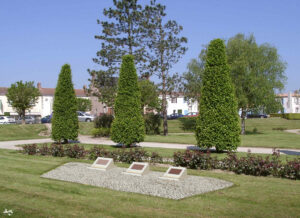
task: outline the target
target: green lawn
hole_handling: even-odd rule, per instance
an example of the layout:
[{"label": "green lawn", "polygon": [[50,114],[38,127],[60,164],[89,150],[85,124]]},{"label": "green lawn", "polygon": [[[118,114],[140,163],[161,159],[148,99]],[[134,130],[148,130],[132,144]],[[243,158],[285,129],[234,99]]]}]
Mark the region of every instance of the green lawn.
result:
[{"label": "green lawn", "polygon": [[[258,147],[279,148],[289,148],[300,149],[300,135],[285,132],[281,131],[266,131],[260,134],[253,134],[241,136],[241,146],[250,147]],[[196,145],[196,140],[194,134],[189,135],[185,134],[171,134],[167,136],[157,135],[150,135],[146,136],[145,141],[152,142],[174,143],[178,143]]]},{"label": "green lawn", "polygon": [[79,134],[84,135],[91,135],[91,131],[94,127],[94,123],[92,122],[79,122]]},{"label": "green lawn", "polygon": [[[12,209],[14,213],[12,217],[297,217],[300,213],[300,181],[268,177],[258,177],[239,175],[223,172],[201,171],[189,170],[188,174],[214,177],[233,182],[235,185],[230,188],[196,196],[178,201],[138,194],[115,191],[108,189],[79,184],[40,178],[41,174],[57,167],[66,162],[75,161],[67,158],[60,158],[24,155],[16,151],[4,150],[0,150],[0,163],[1,167],[0,176],[0,208],[1,214],[5,208]],[[165,168],[152,167],[152,170],[166,171]]]},{"label": "green lawn", "polygon": [[[240,146],[253,147],[259,147],[282,148],[293,148],[300,149],[300,135],[295,134],[277,130],[272,130],[275,128],[300,129],[300,120],[288,120],[280,118],[269,118],[265,119],[250,119],[246,120],[246,128],[247,134],[241,137],[242,142]],[[161,135],[150,135],[146,136],[145,141],[152,142],[176,143],[189,144],[196,144],[196,140],[194,135],[184,134],[177,133],[179,134],[170,134],[166,137]],[[256,128],[258,132],[257,134],[252,133],[254,128]],[[173,121],[173,126],[175,123]]]},{"label": "green lawn", "polygon": [[0,125],[0,141],[18,140],[31,139],[46,138],[42,136],[39,136],[39,132],[40,133],[47,130],[46,126],[42,124],[30,124],[22,125],[13,124],[9,125]]}]

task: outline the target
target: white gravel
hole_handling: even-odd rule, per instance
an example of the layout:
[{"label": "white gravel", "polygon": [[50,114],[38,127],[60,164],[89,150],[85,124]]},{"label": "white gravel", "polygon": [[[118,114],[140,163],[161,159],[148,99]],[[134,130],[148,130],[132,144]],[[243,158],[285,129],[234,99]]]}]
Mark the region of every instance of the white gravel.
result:
[{"label": "white gravel", "polygon": [[178,181],[163,180],[158,178],[164,175],[164,173],[151,171],[142,177],[122,174],[127,168],[120,168],[116,167],[110,170],[105,172],[88,168],[91,164],[72,162],[63,165],[42,175],[41,177],[72,182],[107,188],[114,190],[121,191],[138,193],[155,196],[172,199],[181,199],[187,197],[221,189],[232,186],[233,183],[213,178],[196,176],[188,176],[182,180]]}]

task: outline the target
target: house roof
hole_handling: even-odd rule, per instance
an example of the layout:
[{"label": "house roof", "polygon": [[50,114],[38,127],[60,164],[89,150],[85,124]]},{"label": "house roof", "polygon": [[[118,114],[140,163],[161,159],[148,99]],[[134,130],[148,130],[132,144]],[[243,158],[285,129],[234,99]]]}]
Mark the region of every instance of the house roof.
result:
[{"label": "house roof", "polygon": [[[55,88],[42,88],[40,83],[39,82],[37,88],[38,88],[42,96],[54,96],[55,92]],[[87,97],[86,93],[85,93],[84,89],[76,89],[74,90],[77,97]],[[0,95],[6,95],[7,91],[8,88],[4,87],[0,87]]]},{"label": "house roof", "polygon": [[5,87],[0,87],[0,95],[5,95],[7,92],[7,88]]},{"label": "house roof", "polygon": [[[39,88],[39,90],[42,96],[54,96],[55,92],[55,89],[53,88]],[[74,90],[77,97],[85,97],[87,96],[84,91],[83,89],[76,89]]]},{"label": "house roof", "polygon": [[[287,97],[288,97],[289,94],[287,93],[280,93],[282,94],[277,94],[277,96],[282,98]],[[292,93],[291,96],[294,97],[300,97],[300,94],[294,93]]]}]

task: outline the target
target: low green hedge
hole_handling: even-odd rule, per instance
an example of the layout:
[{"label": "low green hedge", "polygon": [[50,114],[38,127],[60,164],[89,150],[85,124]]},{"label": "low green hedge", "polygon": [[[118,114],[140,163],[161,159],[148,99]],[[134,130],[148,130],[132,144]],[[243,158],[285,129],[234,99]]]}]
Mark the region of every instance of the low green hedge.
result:
[{"label": "low green hedge", "polygon": [[285,113],[287,114],[283,114],[283,118],[290,120],[300,120],[300,113]]},{"label": "low green hedge", "polygon": [[282,117],[283,114],[276,113],[272,113],[271,112],[270,117]]},{"label": "low green hedge", "polygon": [[292,113],[278,114],[272,113],[274,114],[270,114],[270,117],[279,117],[290,120],[300,120],[300,113]]}]

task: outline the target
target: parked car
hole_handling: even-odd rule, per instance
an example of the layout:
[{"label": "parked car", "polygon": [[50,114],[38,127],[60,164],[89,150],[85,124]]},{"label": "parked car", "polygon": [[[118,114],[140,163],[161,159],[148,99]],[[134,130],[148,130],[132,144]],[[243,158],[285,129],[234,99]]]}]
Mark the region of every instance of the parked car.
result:
[{"label": "parked car", "polygon": [[264,114],[248,114],[246,115],[247,119],[250,118],[268,118],[268,115]]},{"label": "parked car", "polygon": [[77,111],[78,117],[79,122],[90,122],[94,121],[95,117],[87,113],[79,111]]},{"label": "parked car", "polygon": [[51,123],[52,115],[53,114],[49,115],[48,115],[44,117],[41,119],[41,123]]},{"label": "parked car", "polygon": [[0,116],[0,124],[15,124],[16,122],[14,118],[9,116]]},{"label": "parked car", "polygon": [[[32,116],[25,116],[25,124],[32,124],[36,123],[36,121],[34,117]],[[16,121],[17,124],[21,124],[22,122],[22,118],[18,118]]]},{"label": "parked car", "polygon": [[168,121],[169,120],[177,119],[184,116],[184,115],[176,113],[172,114],[167,116]]},{"label": "parked car", "polygon": [[183,116],[186,117],[194,117],[198,116],[199,113],[197,112],[190,112],[187,114]]}]

